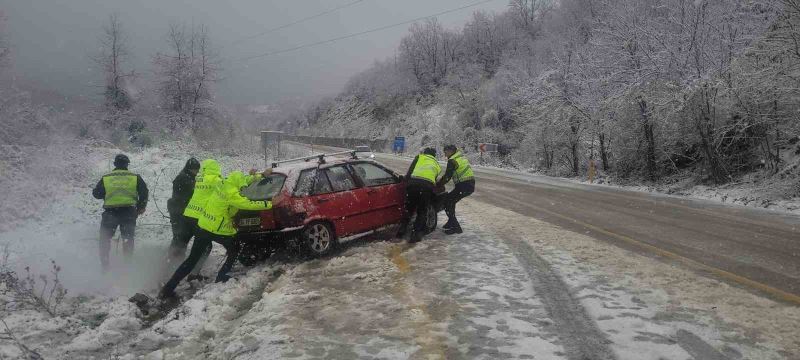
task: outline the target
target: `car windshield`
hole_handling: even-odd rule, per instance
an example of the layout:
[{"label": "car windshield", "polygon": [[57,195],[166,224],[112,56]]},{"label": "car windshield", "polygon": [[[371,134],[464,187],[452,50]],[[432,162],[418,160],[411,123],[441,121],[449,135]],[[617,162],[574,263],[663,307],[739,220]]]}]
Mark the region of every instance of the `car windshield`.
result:
[{"label": "car windshield", "polygon": [[274,174],[252,184],[241,191],[242,195],[251,200],[258,201],[272,199],[281,189],[286,179],[286,176],[281,174]]}]

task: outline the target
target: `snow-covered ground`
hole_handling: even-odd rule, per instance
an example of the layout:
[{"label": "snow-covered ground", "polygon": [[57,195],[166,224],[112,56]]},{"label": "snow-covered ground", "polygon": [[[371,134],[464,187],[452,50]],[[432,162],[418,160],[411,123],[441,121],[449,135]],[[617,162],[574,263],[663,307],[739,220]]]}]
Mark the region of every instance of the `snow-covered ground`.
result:
[{"label": "snow-covered ground", "polygon": [[695,349],[696,335],[728,359],[800,359],[800,339],[796,335],[800,318],[800,308],[766,299],[747,291],[698,274],[677,264],[661,262],[582,235],[566,231],[554,225],[481,203],[466,202],[462,208],[467,212],[481,213],[477,227],[500,238],[524,242],[556,270],[600,327],[614,343],[613,347],[621,359],[676,359],[681,358],[716,359],[721,357],[699,355],[683,348]]},{"label": "snow-covered ground", "polygon": [[[0,245],[10,244],[8,265],[17,269],[28,265],[37,274],[47,273],[52,258],[62,267],[60,275],[70,295],[56,317],[30,308],[7,308],[0,314],[17,341],[0,338],[0,358],[22,357],[21,343],[48,359],[326,359],[461,359],[576,359],[585,354],[612,354],[620,359],[791,359],[800,357],[800,344],[795,336],[800,317],[800,309],[767,300],[676,266],[644,257],[515,213],[467,199],[460,207],[466,233],[450,238],[438,231],[413,246],[384,235],[351,242],[332,258],[302,262],[282,257],[252,268],[235,267],[235,279],[224,284],[192,282],[178,288],[187,301],[164,318],[152,324],[126,299],[137,291],[153,294],[167,270],[160,266],[171,234],[154,201],[163,209],[170,190],[170,180],[191,154],[201,158],[209,155],[188,146],[169,144],[132,155],[132,170],[143,174],[154,195],[137,231],[136,255],[129,265],[116,260],[114,270],[105,276],[99,272],[96,237],[101,203],[91,198],[90,188],[108,168],[115,149],[87,143],[71,143],[51,150],[59,160],[68,151],[84,153],[69,164],[75,168],[74,181],[44,178],[49,201],[28,204],[39,216],[21,220],[10,230],[0,233]],[[217,156],[227,171],[262,166],[260,156]],[[209,275],[217,268],[221,254],[218,248],[204,271]],[[37,187],[19,188],[20,193]]]},{"label": "snow-covered ground", "polygon": [[[609,178],[601,178],[593,182],[594,185],[614,187],[627,190],[662,194],[679,197],[709,200],[721,203],[800,214],[800,197],[797,196],[799,187],[798,182],[795,177],[779,177],[763,178],[754,173],[738,181],[720,185],[710,185],[696,184],[693,178],[681,178],[667,184],[651,185],[637,185],[621,184]],[[565,178],[561,180],[578,183],[589,184],[588,178]]]}]

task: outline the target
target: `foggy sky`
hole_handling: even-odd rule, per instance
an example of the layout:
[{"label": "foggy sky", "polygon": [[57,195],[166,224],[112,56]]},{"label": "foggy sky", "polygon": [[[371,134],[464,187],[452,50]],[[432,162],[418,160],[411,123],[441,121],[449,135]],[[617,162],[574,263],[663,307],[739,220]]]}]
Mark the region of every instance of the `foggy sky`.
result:
[{"label": "foggy sky", "polygon": [[[234,45],[230,43],[275,27],[348,3],[353,0],[136,0],[0,0],[0,8],[7,18],[8,39],[14,51],[14,70],[40,87],[53,89],[69,97],[96,97],[99,91],[95,85],[103,79],[89,59],[89,54],[96,52],[101,27],[112,11],[118,13],[129,36],[134,59],[132,64],[138,74],[150,75],[152,55],[165,49],[165,34],[170,22],[201,23],[210,26],[211,35],[224,59],[224,80],[216,87],[220,101],[231,104],[264,104],[297,97],[303,98],[334,94],[340,90],[350,76],[366,68],[375,60],[393,56],[401,37],[407,32],[408,26],[402,26],[333,43],[270,57],[241,62],[240,58],[331,38],[428,15],[476,2],[471,0],[366,0],[343,10],[254,39]],[[459,27],[478,9],[500,11],[507,7],[507,0],[496,0],[477,7],[442,16],[438,19],[448,28]]]}]

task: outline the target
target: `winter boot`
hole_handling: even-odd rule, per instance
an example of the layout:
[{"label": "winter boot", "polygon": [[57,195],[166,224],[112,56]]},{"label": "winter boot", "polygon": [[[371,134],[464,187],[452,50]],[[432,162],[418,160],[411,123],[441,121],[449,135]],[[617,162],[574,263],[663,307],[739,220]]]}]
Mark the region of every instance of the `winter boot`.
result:
[{"label": "winter boot", "polygon": [[409,226],[409,222],[407,220],[403,220],[400,224],[399,228],[396,234],[396,238],[398,238],[402,239],[407,233],[407,231]]},{"label": "winter boot", "polygon": [[458,225],[455,225],[445,230],[444,233],[447,235],[459,234],[463,233],[463,232],[462,228]]},{"label": "winter boot", "polygon": [[441,227],[446,230],[447,229],[452,228],[455,224],[455,223],[452,219],[448,218],[448,221]]},{"label": "winter boot", "polygon": [[169,290],[163,289],[159,292],[158,299],[164,301],[172,299],[176,299],[178,297],[174,290]]}]

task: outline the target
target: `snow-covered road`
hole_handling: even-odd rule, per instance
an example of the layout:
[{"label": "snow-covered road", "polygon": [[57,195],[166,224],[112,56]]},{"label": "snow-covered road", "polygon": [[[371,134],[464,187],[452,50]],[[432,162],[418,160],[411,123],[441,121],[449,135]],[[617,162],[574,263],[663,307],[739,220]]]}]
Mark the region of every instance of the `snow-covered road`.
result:
[{"label": "snow-covered road", "polygon": [[[186,301],[162,320],[150,324],[126,298],[138,290],[154,294],[163,272],[158,264],[169,242],[169,230],[154,205],[142,220],[137,236],[137,255],[132,262],[103,277],[97,270],[95,235],[100,205],[91,199],[87,187],[64,187],[63,196],[52,203],[52,209],[72,209],[53,212],[0,235],[0,243],[10,243],[15,266],[32,265],[36,272],[45,271],[50,257],[60,263],[71,298],[56,318],[28,309],[7,310],[1,314],[19,341],[49,359],[355,359],[794,359],[800,357],[800,344],[795,336],[800,318],[800,309],[763,298],[665,262],[661,262],[519,214],[468,198],[459,206],[465,233],[449,237],[438,231],[414,246],[382,234],[348,243],[334,257],[302,262],[284,255],[252,268],[235,267],[235,280],[222,284],[192,282],[179,288]],[[133,155],[133,170],[144,174],[162,208],[169,195],[169,181],[190,154],[207,155],[190,149],[172,146]],[[228,170],[259,165],[261,159],[225,156],[221,159]],[[114,151],[103,148],[92,156],[90,180],[105,171],[104,157]],[[23,355],[16,341],[0,340],[0,358],[13,358]],[[210,275],[219,262],[218,251],[204,270]]]}]

